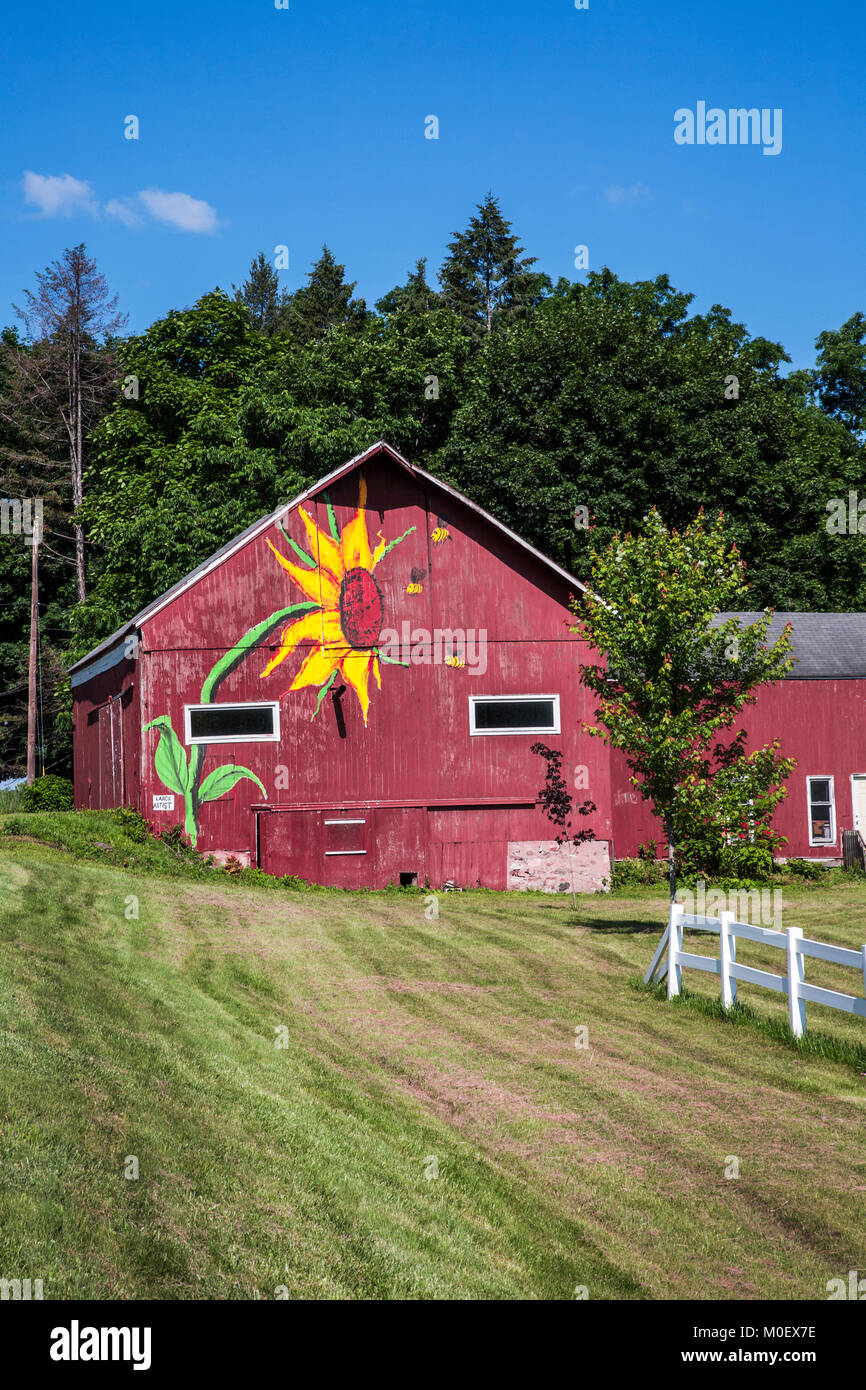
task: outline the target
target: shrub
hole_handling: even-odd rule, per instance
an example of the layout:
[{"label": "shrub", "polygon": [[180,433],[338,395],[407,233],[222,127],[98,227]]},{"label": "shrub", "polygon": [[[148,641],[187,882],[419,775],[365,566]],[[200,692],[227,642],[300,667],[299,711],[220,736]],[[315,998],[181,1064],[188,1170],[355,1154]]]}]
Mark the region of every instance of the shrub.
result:
[{"label": "shrub", "polygon": [[69,811],[73,809],[74,801],[73,783],[69,779],[53,775],[45,775],[23,789],[20,809],[28,813],[43,811]]},{"label": "shrub", "polygon": [[636,859],[616,859],[613,874],[613,889],[631,885],[652,885],[667,881],[668,875],[667,861],[641,857]]},{"label": "shrub", "polygon": [[191,861],[200,862],[201,857],[190,844],[183,826],[179,824],[175,824],[170,827],[160,830],[149,825],[150,832],[154,837],[180,857]]},{"label": "shrub", "polygon": [[793,875],[811,880],[817,880],[827,873],[827,866],[816,862],[799,858],[788,858],[786,865],[787,871]]},{"label": "shrub", "polygon": [[139,812],[132,807],[123,806],[110,811],[111,818],[131,841],[142,844],[146,841],[148,833],[148,822]]}]

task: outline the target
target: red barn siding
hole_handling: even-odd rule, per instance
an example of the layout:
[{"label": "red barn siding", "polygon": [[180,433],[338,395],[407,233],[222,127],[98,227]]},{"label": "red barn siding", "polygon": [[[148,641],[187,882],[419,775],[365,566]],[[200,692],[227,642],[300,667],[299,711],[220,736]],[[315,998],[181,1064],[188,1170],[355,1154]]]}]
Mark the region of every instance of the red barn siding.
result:
[{"label": "red barn siding", "polygon": [[140,790],[140,725],[136,662],[126,660],[73,689],[74,772],[75,806],[84,809],[98,809],[126,804],[138,806]]},{"label": "red barn siding", "polygon": [[[779,852],[782,857],[831,858],[841,857],[841,830],[853,826],[851,776],[866,773],[866,680],[788,680],[760,691],[755,705],[746,709],[736,727],[747,728],[749,751],[779,738],[783,755],[798,761],[787,783],[788,796],[778,809],[773,825],[788,841]],[[615,751],[610,755],[613,787],[614,854],[618,857],[634,857],[640,844],[655,838],[658,847],[664,843],[664,831],[648,804],[628,782],[629,772],[623,755]],[[806,778],[812,776],[834,778],[837,837],[833,845],[810,845]]]}]

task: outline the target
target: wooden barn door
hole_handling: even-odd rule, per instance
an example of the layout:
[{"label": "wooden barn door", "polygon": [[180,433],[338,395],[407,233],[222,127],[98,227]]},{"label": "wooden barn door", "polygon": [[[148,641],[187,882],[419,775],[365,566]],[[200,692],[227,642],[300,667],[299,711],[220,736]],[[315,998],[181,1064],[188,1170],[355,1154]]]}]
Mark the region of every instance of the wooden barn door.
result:
[{"label": "wooden barn door", "polygon": [[122,711],[119,697],[100,707],[98,712],[99,724],[99,746],[97,807],[102,808],[111,808],[123,804],[124,791]]}]

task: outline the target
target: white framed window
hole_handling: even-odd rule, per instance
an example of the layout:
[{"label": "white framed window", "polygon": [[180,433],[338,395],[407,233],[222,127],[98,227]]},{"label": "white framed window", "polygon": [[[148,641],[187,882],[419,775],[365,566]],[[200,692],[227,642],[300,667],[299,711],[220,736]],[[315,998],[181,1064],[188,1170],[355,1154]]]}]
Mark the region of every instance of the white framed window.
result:
[{"label": "white framed window", "polygon": [[279,702],[225,703],[185,705],[185,741],[186,745],[255,742],[278,742],[280,737]]},{"label": "white framed window", "polygon": [[341,818],[324,820],[326,846],[325,857],[342,857],[360,855],[366,855],[366,818]]},{"label": "white framed window", "polygon": [[507,736],[537,734],[560,734],[560,696],[549,695],[517,695],[469,696],[469,714],[470,736]]},{"label": "white framed window", "polygon": [[836,835],[834,782],[833,776],[810,776],[806,778],[809,826],[809,842],[811,846],[835,845]]}]

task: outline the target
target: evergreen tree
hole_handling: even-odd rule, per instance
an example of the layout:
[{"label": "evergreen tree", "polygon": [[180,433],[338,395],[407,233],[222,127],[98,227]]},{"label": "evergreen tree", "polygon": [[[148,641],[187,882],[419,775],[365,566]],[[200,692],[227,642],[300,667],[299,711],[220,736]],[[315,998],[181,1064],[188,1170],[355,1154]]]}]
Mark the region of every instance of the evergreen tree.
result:
[{"label": "evergreen tree", "polygon": [[248,278],[240,289],[236,289],[235,300],[245,306],[251,326],[266,336],[271,337],[279,326],[280,312],[288,297],[285,292],[280,291],[278,274],[262,251],[251,261]]},{"label": "evergreen tree", "polygon": [[426,257],[417,261],[414,270],[410,272],[405,285],[395,287],[378,301],[375,307],[383,316],[402,311],[418,314],[431,312],[442,305],[442,296],[428,284],[426,276]]},{"label": "evergreen tree", "polygon": [[524,256],[509,222],[503,217],[496,197],[489,193],[464,232],[455,234],[454,240],[449,243],[449,254],[439,274],[444,302],[455,311],[475,334],[489,332],[497,316],[520,317],[537,304],[551,288],[549,276],[529,270],[538,258]]},{"label": "evergreen tree", "polygon": [[364,299],[352,299],[356,282],[347,283],[344,278],[345,266],[336,262],[330,249],[325,244],[321,255],[308,276],[309,284],[301,288],[287,300],[280,326],[286,328],[297,341],[305,343],[323,338],[332,327],[344,325],[355,331],[362,330],[369,316]]}]

